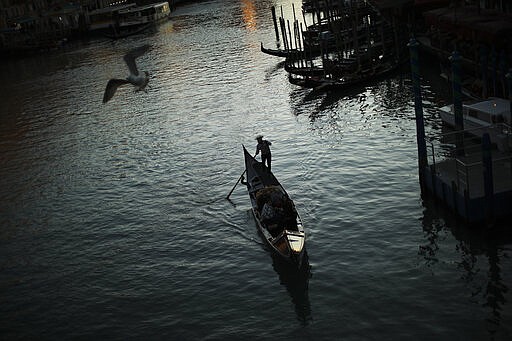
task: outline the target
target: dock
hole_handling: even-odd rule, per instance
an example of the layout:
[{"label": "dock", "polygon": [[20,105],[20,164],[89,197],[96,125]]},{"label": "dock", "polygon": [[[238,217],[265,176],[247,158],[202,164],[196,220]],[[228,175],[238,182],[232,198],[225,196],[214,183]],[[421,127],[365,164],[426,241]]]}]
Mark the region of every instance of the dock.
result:
[{"label": "dock", "polygon": [[[486,152],[484,144],[480,141],[465,141],[465,155],[457,155],[455,148],[447,148],[439,145],[437,149],[432,141],[428,149],[428,163],[424,170],[423,184],[431,196],[448,207],[460,217],[470,223],[491,223],[498,220],[503,220],[512,215],[512,153],[497,150],[493,145]],[[450,133],[435,137],[437,141],[442,140],[454,133]],[[490,161],[490,168],[486,163]]]},{"label": "dock", "polygon": [[[418,155],[418,172],[422,196],[432,197],[470,225],[491,226],[498,222],[509,221],[512,216],[512,128],[508,126],[489,125],[484,128],[480,134],[464,129],[463,121],[462,98],[460,70],[460,55],[455,50],[450,59],[452,66],[453,111],[455,120],[455,126],[453,131],[426,137],[425,131],[420,84],[420,72],[418,50],[419,43],[412,37],[409,43],[411,69],[414,97]],[[491,143],[491,134],[501,134],[505,143],[501,145]],[[508,98],[512,100],[512,68],[507,75],[508,85]],[[500,129],[497,133],[495,129]]]}]

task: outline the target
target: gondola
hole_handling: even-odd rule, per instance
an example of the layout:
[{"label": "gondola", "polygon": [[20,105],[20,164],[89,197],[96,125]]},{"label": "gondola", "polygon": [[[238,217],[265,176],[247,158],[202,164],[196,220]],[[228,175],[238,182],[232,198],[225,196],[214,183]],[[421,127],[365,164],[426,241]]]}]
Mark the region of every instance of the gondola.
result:
[{"label": "gondola", "polygon": [[397,69],[400,65],[397,63],[384,63],[375,65],[373,69],[367,69],[351,74],[347,73],[344,77],[338,78],[328,78],[319,76],[305,77],[300,75],[289,73],[288,79],[291,84],[298,85],[302,87],[316,89],[314,90],[327,89],[336,89],[340,90],[360,85],[372,81],[380,80],[381,79]]},{"label": "gondola", "polygon": [[310,77],[321,76],[325,75],[325,71],[323,67],[318,66],[302,67],[295,66],[294,64],[290,63],[286,63],[284,67],[285,71],[286,71],[290,74],[292,74],[306,77]]},{"label": "gondola", "polygon": [[[258,161],[243,147],[246,170],[246,184],[251,202],[253,214],[258,228],[263,238],[273,252],[281,258],[294,265],[300,267],[304,258],[306,237],[301,218],[297,213],[293,202],[286,191],[275,177],[262,163]],[[264,205],[271,205],[276,213],[271,220],[265,213]]]},{"label": "gondola", "polygon": [[289,49],[285,50],[279,49],[272,49],[266,48],[264,47],[262,42],[261,41],[261,46],[260,48],[263,53],[279,57],[289,58],[300,55],[302,52],[296,49]]}]

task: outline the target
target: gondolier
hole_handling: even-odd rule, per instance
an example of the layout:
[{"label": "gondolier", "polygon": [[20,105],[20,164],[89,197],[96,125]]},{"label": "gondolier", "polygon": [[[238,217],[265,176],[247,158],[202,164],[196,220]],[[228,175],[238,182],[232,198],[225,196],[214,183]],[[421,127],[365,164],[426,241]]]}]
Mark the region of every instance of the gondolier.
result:
[{"label": "gondolier", "polygon": [[255,156],[259,154],[260,150],[261,152],[261,156],[262,164],[267,167],[269,172],[271,171],[271,154],[270,147],[272,143],[266,140],[263,140],[263,135],[258,135],[256,138],[258,144],[257,144]]}]

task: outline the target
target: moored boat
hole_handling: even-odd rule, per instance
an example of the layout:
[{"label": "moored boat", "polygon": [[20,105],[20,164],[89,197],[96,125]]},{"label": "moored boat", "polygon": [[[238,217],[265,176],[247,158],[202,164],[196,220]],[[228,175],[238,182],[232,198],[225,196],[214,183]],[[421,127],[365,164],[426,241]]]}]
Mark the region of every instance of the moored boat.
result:
[{"label": "moored boat", "polygon": [[[509,151],[512,147],[511,114],[511,105],[510,100],[494,97],[485,100],[469,103],[463,103],[462,109],[463,123],[464,130],[468,133],[477,137],[482,137],[483,133],[488,133],[490,138],[491,142],[496,144],[498,148],[503,151]],[[455,127],[454,105],[452,104],[437,109],[443,122],[450,126]]]},{"label": "moored boat", "polygon": [[[263,238],[273,252],[285,260],[300,267],[302,263],[305,251],[305,241],[306,237],[302,221],[295,208],[295,204],[273,174],[262,163],[258,161],[243,147],[246,170],[246,184],[251,202],[253,214],[258,228]],[[273,213],[268,215],[269,210]]]},{"label": "moored boat", "polygon": [[260,48],[263,53],[279,57],[289,58],[292,57],[297,56],[302,52],[296,49],[288,49],[284,50],[280,49],[274,49],[266,48],[264,47],[262,41],[260,47]]},{"label": "moored boat", "polygon": [[150,23],[158,23],[165,20],[169,19],[171,11],[170,6],[168,0],[163,2],[155,3],[147,5],[128,8],[119,11],[119,16],[121,20],[120,26],[125,26],[144,25]]},{"label": "moored boat", "polygon": [[311,88],[316,90],[325,89],[335,89],[340,90],[350,88],[373,81],[379,80],[395,70],[399,67],[399,64],[395,62],[382,62],[384,63],[374,65],[365,69],[362,69],[356,72],[348,72],[340,77],[334,77],[321,76],[316,75],[314,76],[303,76],[297,73],[289,73],[288,80],[292,84],[307,88]]},{"label": "moored boat", "polygon": [[323,67],[319,66],[298,66],[292,63],[286,63],[284,67],[285,71],[286,71],[290,74],[298,75],[306,77],[309,77],[322,76],[326,73]]},{"label": "moored boat", "polygon": [[138,6],[134,3],[123,5],[119,5],[94,11],[89,14],[89,22],[90,20],[89,30],[113,39],[118,39],[143,32],[170,18],[171,8],[168,1],[164,1],[147,5]]}]

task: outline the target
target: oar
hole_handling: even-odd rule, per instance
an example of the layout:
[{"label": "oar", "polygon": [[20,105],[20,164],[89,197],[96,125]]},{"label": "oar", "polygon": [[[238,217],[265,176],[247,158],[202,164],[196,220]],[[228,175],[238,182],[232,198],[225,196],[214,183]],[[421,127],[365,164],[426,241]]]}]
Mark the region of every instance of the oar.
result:
[{"label": "oar", "polygon": [[229,198],[232,193],[236,187],[243,177],[246,172],[246,170],[244,170],[244,171],[239,178],[232,189],[229,193],[226,198],[227,199],[229,200]]}]

